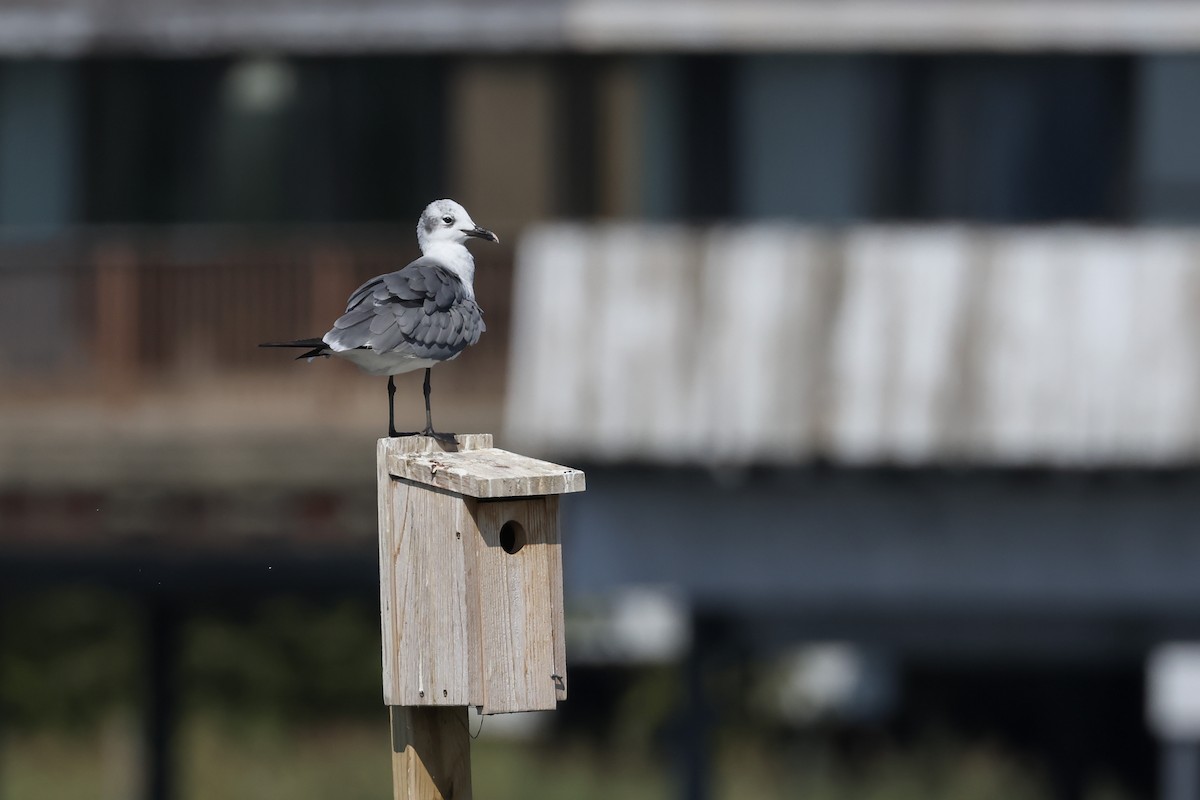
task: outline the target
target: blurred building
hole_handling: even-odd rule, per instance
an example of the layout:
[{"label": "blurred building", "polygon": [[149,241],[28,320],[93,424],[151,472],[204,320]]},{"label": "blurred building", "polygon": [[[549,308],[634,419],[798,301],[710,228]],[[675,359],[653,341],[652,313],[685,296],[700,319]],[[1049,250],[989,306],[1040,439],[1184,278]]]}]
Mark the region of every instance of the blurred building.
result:
[{"label": "blurred building", "polygon": [[[412,222],[428,199],[453,195],[506,243],[479,253],[478,289],[490,330],[477,348],[436,372],[433,396],[440,427],[499,430],[501,444],[588,467],[590,492],[568,505],[568,588],[580,606],[616,607],[607,626],[581,627],[581,652],[593,661],[648,658],[638,641],[673,642],[692,659],[692,706],[704,706],[704,668],[730,651],[774,658],[810,641],[860,643],[869,715],[911,718],[927,707],[961,725],[999,729],[1048,757],[1059,797],[1083,797],[1089,774],[1106,765],[1132,793],[1187,792],[1198,772],[1190,749],[1174,748],[1156,777],[1155,740],[1142,719],[1144,666],[1155,646],[1199,634],[1195,463],[1200,451],[1200,237],[1200,9],[1177,0],[909,0],[452,3],[0,0],[0,336],[0,587],[98,579],[145,595],[164,638],[175,616],[219,585],[245,596],[284,589],[370,592],[374,563],[371,440],[383,430],[384,386],[344,365],[292,363],[256,342],[320,334],[354,285],[413,257]],[[692,741],[687,796],[705,797],[703,741]],[[416,382],[401,386],[401,415],[420,419]],[[623,597],[657,597],[650,612],[622,616]]]}]

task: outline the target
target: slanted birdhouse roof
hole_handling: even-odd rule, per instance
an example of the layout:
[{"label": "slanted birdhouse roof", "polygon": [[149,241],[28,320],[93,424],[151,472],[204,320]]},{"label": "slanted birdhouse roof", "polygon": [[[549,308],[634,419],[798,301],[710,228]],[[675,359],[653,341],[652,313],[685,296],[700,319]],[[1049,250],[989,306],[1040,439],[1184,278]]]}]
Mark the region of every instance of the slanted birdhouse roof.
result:
[{"label": "slanted birdhouse roof", "polygon": [[392,476],[480,499],[540,496],[584,491],[586,475],[580,470],[487,446],[479,449],[463,449],[456,452],[408,452],[392,453],[387,459],[388,471]]}]

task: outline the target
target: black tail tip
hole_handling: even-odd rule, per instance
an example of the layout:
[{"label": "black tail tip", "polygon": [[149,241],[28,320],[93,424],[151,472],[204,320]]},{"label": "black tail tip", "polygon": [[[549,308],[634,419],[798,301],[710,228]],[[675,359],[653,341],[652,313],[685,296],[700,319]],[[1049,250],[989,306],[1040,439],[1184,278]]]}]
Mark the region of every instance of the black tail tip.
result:
[{"label": "black tail tip", "polygon": [[264,342],[257,345],[261,347],[288,348],[317,348],[319,349],[328,347],[322,339],[314,338],[305,339],[288,341],[268,342]]}]

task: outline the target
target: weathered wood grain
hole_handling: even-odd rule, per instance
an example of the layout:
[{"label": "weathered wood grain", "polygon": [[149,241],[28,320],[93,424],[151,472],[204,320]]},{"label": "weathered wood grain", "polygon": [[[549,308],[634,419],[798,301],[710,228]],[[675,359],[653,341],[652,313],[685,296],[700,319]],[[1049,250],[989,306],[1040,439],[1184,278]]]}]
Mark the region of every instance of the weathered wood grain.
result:
[{"label": "weathered wood grain", "polygon": [[[436,441],[422,436],[378,440],[379,484],[379,544],[383,694],[388,705],[468,705],[469,699],[466,580],[460,519],[462,498],[391,477],[385,466],[395,452],[439,446]],[[461,437],[460,446],[490,443],[490,437]]]},{"label": "weathered wood grain", "polygon": [[[468,655],[468,678],[470,686],[470,705],[482,710],[486,700],[484,685],[482,648],[479,644],[482,640],[484,621],[480,594],[477,589],[470,593],[467,603]],[[470,587],[478,587],[480,580],[482,539],[476,519],[478,499],[465,497],[462,504],[459,522],[461,532],[467,544],[464,548],[464,561],[466,585]]]},{"label": "weathered wood grain", "polygon": [[481,450],[493,447],[493,435],[482,434],[455,434],[453,446],[431,437],[417,435],[389,438],[381,438],[378,442],[378,453],[390,455],[409,454],[437,454]]},{"label": "weathered wood grain", "polygon": [[549,540],[546,556],[549,576],[549,600],[552,630],[554,672],[551,677],[555,687],[555,696],[557,701],[567,700],[568,691],[566,653],[565,614],[564,586],[558,497],[545,497],[547,513],[550,518],[549,529],[554,535],[553,540]]},{"label": "weathered wood grain", "polygon": [[[490,436],[459,437],[456,452],[442,452],[440,443],[420,437],[380,440],[378,448],[381,601],[384,698],[389,705],[418,706],[475,705],[488,714],[552,709],[567,693],[561,549],[558,526],[559,493],[583,489],[583,472],[492,448]],[[517,532],[510,543],[502,533],[509,527]]]},{"label": "weathered wood grain", "polygon": [[400,707],[390,707],[393,769],[393,796],[395,800],[470,800],[472,796],[470,761],[470,743],[467,708]]},{"label": "weathered wood grain", "polygon": [[585,487],[585,476],[582,471],[495,448],[488,447],[481,449],[463,449],[458,452],[417,452],[391,455],[387,462],[389,473],[397,477],[468,496],[484,499],[551,495],[582,491]]},{"label": "weathered wood grain", "polygon": [[[472,504],[475,526],[468,534],[473,538],[468,581],[472,609],[477,609],[480,635],[471,639],[479,651],[473,655],[479,687],[473,695],[485,714],[554,709],[561,692],[565,697],[565,653],[563,632],[561,563],[557,523],[558,498],[551,496],[517,500],[483,501]],[[510,522],[520,527],[519,549],[509,553],[501,544],[501,530]]]}]

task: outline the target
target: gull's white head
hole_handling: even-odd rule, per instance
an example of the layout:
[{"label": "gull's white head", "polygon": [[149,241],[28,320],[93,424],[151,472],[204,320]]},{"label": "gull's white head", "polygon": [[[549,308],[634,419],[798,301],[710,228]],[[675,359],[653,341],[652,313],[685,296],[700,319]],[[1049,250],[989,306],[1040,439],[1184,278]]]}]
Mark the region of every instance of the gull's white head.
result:
[{"label": "gull's white head", "polygon": [[479,238],[498,243],[499,239],[494,233],[476,224],[462,205],[450,199],[442,199],[430,203],[423,212],[417,227],[417,239],[422,253],[429,253],[430,248],[437,249],[448,244],[464,245],[470,237]]}]

